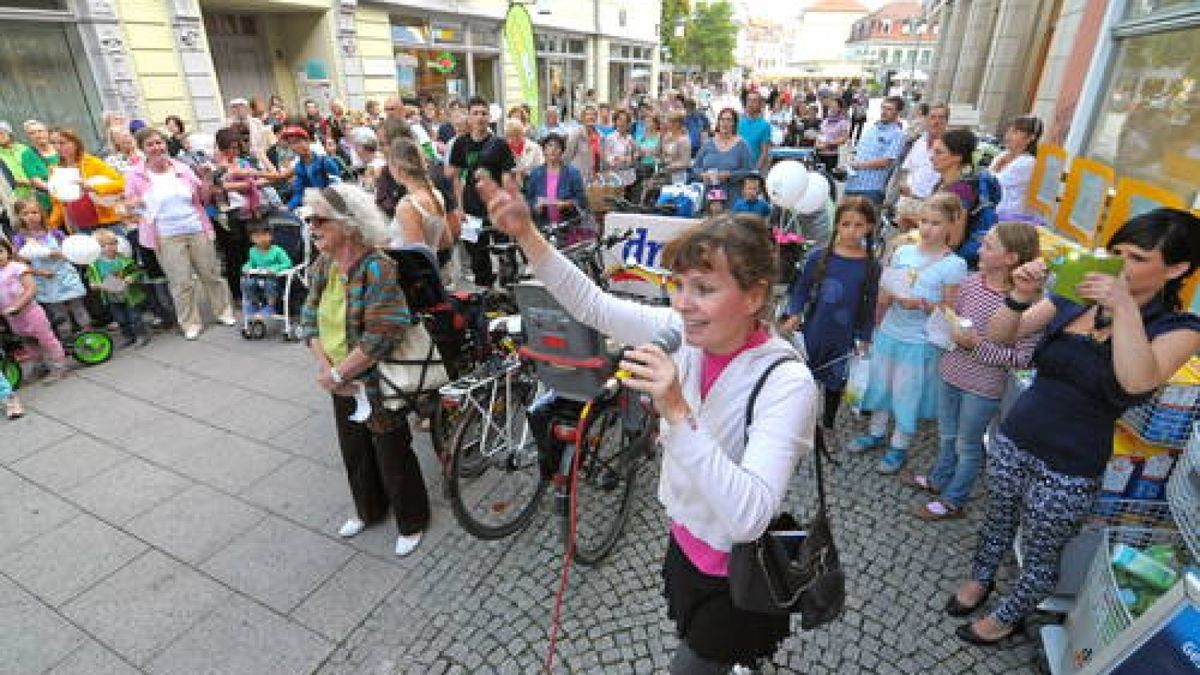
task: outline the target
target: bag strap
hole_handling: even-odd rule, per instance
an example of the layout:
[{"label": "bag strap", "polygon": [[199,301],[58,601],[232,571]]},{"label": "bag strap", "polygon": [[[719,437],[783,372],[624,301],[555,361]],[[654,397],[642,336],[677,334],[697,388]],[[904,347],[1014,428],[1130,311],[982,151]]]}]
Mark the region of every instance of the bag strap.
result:
[{"label": "bag strap", "polygon": [[[814,442],[814,469],[818,492],[819,513],[825,513],[827,504],[822,459],[822,454],[828,453],[821,426],[817,424],[815,429]],[[753,419],[754,407],[759,394],[773,370],[785,362],[798,360],[793,356],[784,356],[769,365],[762,373],[752,389],[748,402],[745,417],[744,444],[749,442],[749,429]]]}]

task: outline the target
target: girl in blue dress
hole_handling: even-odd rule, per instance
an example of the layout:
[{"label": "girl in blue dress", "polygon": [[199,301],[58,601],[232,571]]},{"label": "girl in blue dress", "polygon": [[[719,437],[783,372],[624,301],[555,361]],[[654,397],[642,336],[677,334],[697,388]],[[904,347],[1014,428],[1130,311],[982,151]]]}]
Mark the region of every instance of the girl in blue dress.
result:
[{"label": "girl in blue dress", "polygon": [[898,472],[906,462],[908,447],[921,419],[936,419],[939,382],[938,369],[939,349],[926,339],[926,322],[933,311],[955,305],[959,285],[967,274],[966,262],[952,252],[948,243],[962,215],[962,204],[952,193],[937,193],[925,201],[919,228],[921,243],[904,245],[896,250],[887,269],[882,273],[878,303],[885,312],[871,349],[868,385],[863,398],[863,408],[872,411],[868,432],[854,440],[848,448],[851,452],[864,452],[883,445],[889,424],[894,415],[895,427],[889,448],[879,463],[879,473],[890,474]]},{"label": "girl in blue dress", "polygon": [[45,214],[37,201],[32,199],[14,201],[14,210],[18,217],[19,234],[14,238],[15,247],[20,250],[29,244],[35,244],[41,255],[31,256],[29,262],[37,289],[36,300],[45,309],[56,332],[61,340],[72,331],[72,319],[77,329],[84,329],[92,323],[85,305],[86,288],[76,268],[66,259],[61,250],[63,233],[46,225]]},{"label": "girl in blue dress", "polygon": [[856,347],[864,350],[871,340],[878,287],[879,265],[874,256],[872,241],[878,225],[878,214],[872,202],[862,197],[849,196],[842,200],[835,212],[836,226],[827,245],[813,249],[806,257],[800,277],[790,290],[788,304],[780,326],[787,331],[802,330],[811,371],[824,390],[822,424],[829,439],[847,381],[849,356]]}]

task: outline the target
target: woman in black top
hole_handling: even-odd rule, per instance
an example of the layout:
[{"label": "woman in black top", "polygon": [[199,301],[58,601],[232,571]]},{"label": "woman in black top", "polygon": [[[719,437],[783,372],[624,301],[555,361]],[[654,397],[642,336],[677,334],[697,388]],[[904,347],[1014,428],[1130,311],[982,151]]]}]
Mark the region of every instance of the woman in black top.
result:
[{"label": "woman in black top", "polygon": [[1127,408],[1144,402],[1200,348],[1200,317],[1179,310],[1181,285],[1200,263],[1200,218],[1181,210],[1160,208],[1129,220],[1108,243],[1108,250],[1125,261],[1119,276],[1089,272],[1074,290],[1087,304],[1082,306],[1058,295],[1040,298],[1047,267],[1038,259],[1014,271],[1014,289],[988,325],[991,340],[1008,344],[1044,328],[1045,334],[1033,358],[1039,374],[1008,413],[988,457],[988,504],[969,580],[961,585],[945,607],[952,616],[965,616],[983,604],[994,587],[995,575],[1020,526],[1022,533],[1023,564],[1019,578],[989,614],[957,629],[960,639],[979,644],[994,644],[1015,632],[1023,620],[1056,586],[1060,553],[1092,508],[1112,448],[1113,424]]}]

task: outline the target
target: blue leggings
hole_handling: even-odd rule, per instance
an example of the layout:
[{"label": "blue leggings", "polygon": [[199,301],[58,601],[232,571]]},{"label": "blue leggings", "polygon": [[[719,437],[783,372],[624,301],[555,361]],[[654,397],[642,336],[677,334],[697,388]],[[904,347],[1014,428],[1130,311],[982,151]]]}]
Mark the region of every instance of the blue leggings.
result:
[{"label": "blue leggings", "polygon": [[972,577],[984,586],[994,580],[998,568],[1011,547],[1020,524],[1023,565],[1017,580],[992,611],[994,618],[1010,626],[1032,612],[1054,589],[1057,583],[1061,553],[1066,543],[1076,535],[1093,504],[1099,488],[1098,480],[1060,473],[1049,468],[1042,460],[1023,450],[1002,434],[996,434],[997,441],[989,450],[987,462],[988,486],[988,504],[973,562]]}]

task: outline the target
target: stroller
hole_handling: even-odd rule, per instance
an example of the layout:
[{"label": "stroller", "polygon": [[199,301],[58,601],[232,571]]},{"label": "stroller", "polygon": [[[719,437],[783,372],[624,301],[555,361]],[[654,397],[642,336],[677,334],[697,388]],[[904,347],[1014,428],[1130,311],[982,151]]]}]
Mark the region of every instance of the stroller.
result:
[{"label": "stroller", "polygon": [[[278,305],[275,313],[265,320],[259,317],[251,318],[251,312],[243,312],[242,336],[247,339],[257,340],[265,338],[269,330],[268,321],[273,320],[281,323],[281,335],[284,340],[302,340],[300,321],[297,317],[307,295],[307,271],[312,259],[312,248],[307,229],[299,218],[290,212],[276,209],[267,214],[267,221],[271,231],[273,243],[279,246],[287,253],[294,265],[282,273],[266,273],[280,284]],[[243,273],[243,276],[263,276],[264,272]]]}]

